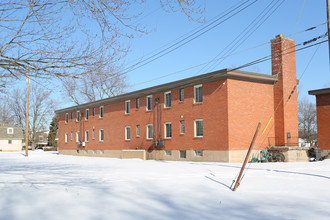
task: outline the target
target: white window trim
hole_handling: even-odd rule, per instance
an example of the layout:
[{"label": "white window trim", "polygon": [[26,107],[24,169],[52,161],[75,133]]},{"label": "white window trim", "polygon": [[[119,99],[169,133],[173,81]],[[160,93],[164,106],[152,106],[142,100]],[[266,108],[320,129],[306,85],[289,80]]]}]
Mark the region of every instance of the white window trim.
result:
[{"label": "white window trim", "polygon": [[[99,132],[99,141],[102,142],[104,141],[104,129],[100,129]],[[101,130],[103,133],[103,140],[101,140]]]},{"label": "white window trim", "polygon": [[67,113],[65,113],[65,124],[68,124],[69,118],[69,114]]},{"label": "white window trim", "polygon": [[[146,139],[148,140],[152,140],[153,138],[153,125],[151,124],[147,124],[146,131]],[[148,127],[151,126],[152,136],[151,138],[148,137],[149,129]]]},{"label": "white window trim", "polygon": [[89,142],[89,130],[86,130],[85,133],[85,142]]},{"label": "white window trim", "polygon": [[131,105],[130,106],[129,111],[128,113],[127,103],[130,103],[131,104],[131,101],[130,100],[126,100],[125,103],[125,114],[130,114],[131,110]]},{"label": "white window trim", "polygon": [[128,140],[126,141],[131,140],[131,136],[129,139],[127,136],[127,129],[129,129],[130,131],[130,137],[131,135],[131,129],[130,126],[126,126],[125,129],[125,140]]},{"label": "white window trim", "polygon": [[[100,106],[99,113],[99,118],[103,118],[104,116],[104,106]],[[101,114],[102,110],[101,112],[101,108],[103,110],[103,114]]]},{"label": "white window trim", "polygon": [[7,134],[13,134],[14,133],[14,129],[12,128],[7,128]]},{"label": "white window trim", "polygon": [[[180,120],[180,134],[182,135],[186,133],[185,128],[185,120],[184,120]],[[184,123],[184,133],[182,133],[182,123],[181,122],[183,121]]]},{"label": "white window trim", "polygon": [[65,135],[65,143],[68,143],[68,132],[66,132]]},{"label": "white window trim", "polygon": [[[80,116],[80,111],[76,111],[76,115],[77,113],[76,117],[76,121],[79,122],[81,118],[80,119],[81,114]],[[79,118],[79,119],[78,120],[78,118]]]},{"label": "white window trim", "polygon": [[201,102],[196,102],[196,88],[202,87],[202,84],[198,84],[200,85],[195,85],[194,88],[194,103],[203,103]]},{"label": "white window trim", "polygon": [[[198,124],[195,122],[202,121],[203,123],[203,119],[195,119],[194,122],[194,137],[199,137],[197,138],[202,137],[204,136],[201,136],[197,136],[197,128],[196,124]],[[204,135],[204,122],[203,124],[203,135]]]},{"label": "white window trim", "polygon": [[[151,105],[151,109],[148,109],[149,101],[148,101],[150,96],[151,97],[151,101],[153,96],[151,95],[146,96],[146,111],[152,111],[153,108],[153,106]],[[151,103],[152,104],[152,103]]]},{"label": "white window trim", "polygon": [[140,125],[136,125],[136,136],[139,137],[140,137],[141,131],[141,126]]},{"label": "white window trim", "polygon": [[136,109],[140,109],[140,98],[136,98]]},{"label": "white window trim", "polygon": [[[180,102],[184,102],[184,88],[180,88],[179,91],[179,100]],[[182,96],[181,95],[181,91],[183,91],[183,100],[181,100]]]},{"label": "white window trim", "polygon": [[171,126],[171,136],[173,136],[172,127],[172,123],[171,122],[168,122],[164,123],[164,135],[165,139],[170,139],[173,137],[167,137],[167,132],[166,125],[170,124]]},{"label": "white window trim", "polygon": [[80,136],[79,138],[80,135],[80,132],[78,130],[76,133],[76,142],[79,143]]},{"label": "white window trim", "polygon": [[89,109],[86,109],[85,112],[85,120],[88,121],[89,119]]},{"label": "white window trim", "polygon": [[169,108],[172,106],[166,106],[167,100],[166,101],[166,96],[167,94],[171,94],[171,91],[167,91],[169,92],[164,92],[164,108]]}]

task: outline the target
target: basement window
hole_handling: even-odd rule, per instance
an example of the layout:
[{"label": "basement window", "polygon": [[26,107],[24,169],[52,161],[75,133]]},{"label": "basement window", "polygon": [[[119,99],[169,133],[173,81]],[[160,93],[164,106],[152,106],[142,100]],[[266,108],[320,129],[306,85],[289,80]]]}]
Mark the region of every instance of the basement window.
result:
[{"label": "basement window", "polygon": [[202,157],[203,155],[203,151],[199,150],[196,150],[195,153],[196,156],[198,156]]},{"label": "basement window", "polygon": [[12,140],[8,140],[8,144],[12,144]]},{"label": "basement window", "polygon": [[186,151],[184,150],[180,150],[180,158],[186,158]]},{"label": "basement window", "polygon": [[172,156],[172,151],[168,150],[166,150],[166,156]]}]

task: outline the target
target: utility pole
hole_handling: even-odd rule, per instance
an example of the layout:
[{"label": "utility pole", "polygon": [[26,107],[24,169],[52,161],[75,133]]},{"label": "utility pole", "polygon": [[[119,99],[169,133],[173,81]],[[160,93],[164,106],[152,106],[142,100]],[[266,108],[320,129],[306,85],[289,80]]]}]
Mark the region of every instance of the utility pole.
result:
[{"label": "utility pole", "polygon": [[236,181],[235,185],[233,189],[233,191],[237,191],[236,190],[240,183],[243,173],[244,170],[249,158],[249,156],[251,152],[257,135],[260,127],[261,123],[259,122],[253,138],[251,142],[250,146],[245,159],[242,166],[238,177]]},{"label": "utility pole", "polygon": [[327,21],[328,35],[328,39],[329,55],[329,66],[330,64],[330,33],[329,35],[330,31],[330,26],[329,22],[330,23],[329,19],[330,17],[329,12],[330,14],[330,6],[329,2],[330,4],[329,0],[327,0]]},{"label": "utility pole", "polygon": [[26,114],[26,124],[25,145],[26,145],[25,148],[25,156],[28,157],[28,151],[29,135],[29,94],[30,78],[30,71],[28,67],[27,80],[26,79],[27,84],[27,97]]}]

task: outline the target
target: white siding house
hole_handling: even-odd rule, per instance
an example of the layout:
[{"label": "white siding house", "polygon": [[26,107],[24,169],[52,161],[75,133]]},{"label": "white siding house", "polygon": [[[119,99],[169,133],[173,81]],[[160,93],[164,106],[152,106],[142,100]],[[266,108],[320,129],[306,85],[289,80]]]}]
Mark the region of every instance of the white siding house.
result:
[{"label": "white siding house", "polygon": [[0,151],[21,151],[22,149],[23,132],[21,128],[17,127],[1,122],[0,123]]}]

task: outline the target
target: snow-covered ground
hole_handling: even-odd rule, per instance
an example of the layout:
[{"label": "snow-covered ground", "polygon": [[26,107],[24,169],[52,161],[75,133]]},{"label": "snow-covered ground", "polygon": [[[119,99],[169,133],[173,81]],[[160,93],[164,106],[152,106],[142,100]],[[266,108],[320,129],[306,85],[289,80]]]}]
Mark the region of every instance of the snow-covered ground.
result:
[{"label": "snow-covered ground", "polygon": [[97,158],[66,156],[49,152],[35,151],[30,153],[29,157],[25,158],[23,153],[10,153],[0,152],[0,220],[29,219],[135,219],[261,219],[330,219],[330,159],[321,162],[301,163],[282,163],[250,164],[239,188],[234,192],[229,188],[239,172],[241,164],[194,162],[144,161],[135,159],[127,160],[104,158]]}]

